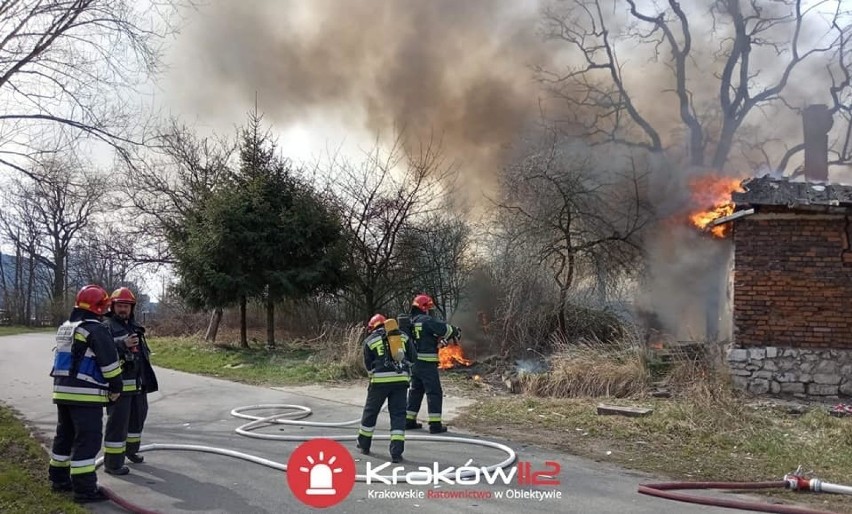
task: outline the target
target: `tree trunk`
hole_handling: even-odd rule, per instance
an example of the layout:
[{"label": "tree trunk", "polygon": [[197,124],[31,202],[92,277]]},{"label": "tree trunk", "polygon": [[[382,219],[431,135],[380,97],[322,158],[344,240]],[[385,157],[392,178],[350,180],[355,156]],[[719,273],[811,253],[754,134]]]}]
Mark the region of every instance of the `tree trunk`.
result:
[{"label": "tree trunk", "polygon": [[732,147],[735,134],[741,122],[731,119],[724,122],[717,147],[714,156],[713,163],[713,168],[719,171],[723,170]]},{"label": "tree trunk", "polygon": [[364,313],[365,319],[369,319],[375,312],[375,295],[373,289],[368,289],[364,291],[365,295],[365,311]]},{"label": "tree trunk", "polygon": [[567,338],[567,330],[566,311],[568,294],[573,285],[573,281],[575,273],[576,259],[575,255],[573,253],[569,253],[567,257],[567,273],[564,281],[560,286],[558,320],[560,333]]},{"label": "tree trunk", "polygon": [[218,332],[219,326],[222,318],[223,312],[221,308],[216,308],[212,313],[205,335],[204,340],[213,343],[215,343]]},{"label": "tree trunk", "polygon": [[3,253],[0,249],[0,288],[2,288],[3,300],[3,304],[8,311],[9,305],[9,299],[8,290],[6,282],[5,270],[3,262]]},{"label": "tree trunk", "polygon": [[15,272],[15,323],[23,325],[26,323],[25,313],[23,309],[23,273],[24,269],[23,254],[20,245],[16,245]]},{"label": "tree trunk", "polygon": [[558,328],[560,333],[564,336],[567,334],[566,313],[567,287],[560,287],[559,296],[558,321]]},{"label": "tree trunk", "polygon": [[56,250],[54,264],[54,278],[52,286],[53,314],[54,324],[61,324],[65,316],[65,312],[64,298],[66,279],[65,270],[66,270],[64,253],[60,250]]},{"label": "tree trunk", "polygon": [[[36,269],[35,253],[30,253],[30,257],[29,261],[27,286],[25,294],[25,310],[27,323],[28,327],[32,322],[33,315],[32,310],[32,301]],[[41,320],[35,320],[36,325]]]},{"label": "tree trunk", "polygon": [[266,311],[267,309],[267,348],[271,349],[275,349],[275,337],[274,316],[274,312],[275,306],[274,301],[270,296],[267,299]]},{"label": "tree trunk", "polygon": [[245,295],[240,296],[240,346],[243,348],[247,348],[249,347],[247,339],[247,322],[246,317],[247,303],[247,299]]}]

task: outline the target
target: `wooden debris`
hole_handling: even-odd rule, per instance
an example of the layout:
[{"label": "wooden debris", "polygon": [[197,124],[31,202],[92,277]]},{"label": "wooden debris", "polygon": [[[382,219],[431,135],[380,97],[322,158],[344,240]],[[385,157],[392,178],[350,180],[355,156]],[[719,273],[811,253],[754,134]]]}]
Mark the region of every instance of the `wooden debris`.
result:
[{"label": "wooden debris", "polygon": [[653,408],[628,407],[600,404],[599,404],[597,406],[597,415],[620,415],[630,417],[640,417],[649,415],[653,412]]}]

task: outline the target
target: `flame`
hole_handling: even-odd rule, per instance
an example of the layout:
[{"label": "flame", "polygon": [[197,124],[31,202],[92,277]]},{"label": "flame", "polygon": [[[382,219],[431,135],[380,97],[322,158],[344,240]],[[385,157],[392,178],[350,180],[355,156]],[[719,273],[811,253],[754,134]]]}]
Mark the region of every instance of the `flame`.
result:
[{"label": "flame", "polygon": [[[692,204],[706,209],[690,213],[689,218],[693,225],[702,230],[707,230],[708,225],[717,219],[732,214],[735,206],[731,199],[731,193],[744,191],[741,185],[741,179],[708,175],[694,178],[690,182],[689,186],[692,193]],[[729,225],[721,225],[710,228],[709,232],[715,237],[722,238],[726,237],[730,230]]]},{"label": "flame", "polygon": [[450,369],[458,365],[467,367],[473,364],[473,361],[465,358],[463,350],[460,344],[452,343],[440,348],[438,352],[439,364],[439,369]]}]

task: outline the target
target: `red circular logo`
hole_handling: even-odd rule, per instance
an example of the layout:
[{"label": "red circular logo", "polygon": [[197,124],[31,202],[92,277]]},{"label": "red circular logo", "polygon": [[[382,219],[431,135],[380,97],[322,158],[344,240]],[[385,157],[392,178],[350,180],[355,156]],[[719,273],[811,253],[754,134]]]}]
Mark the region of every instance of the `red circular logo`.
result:
[{"label": "red circular logo", "polygon": [[286,477],[288,484],[295,497],[305,504],[317,508],[325,508],[333,506],[344,500],[350,493],[354,485],[356,476],[355,462],[347,448],[333,440],[320,438],[311,440],[301,444],[293,452],[288,460]]}]

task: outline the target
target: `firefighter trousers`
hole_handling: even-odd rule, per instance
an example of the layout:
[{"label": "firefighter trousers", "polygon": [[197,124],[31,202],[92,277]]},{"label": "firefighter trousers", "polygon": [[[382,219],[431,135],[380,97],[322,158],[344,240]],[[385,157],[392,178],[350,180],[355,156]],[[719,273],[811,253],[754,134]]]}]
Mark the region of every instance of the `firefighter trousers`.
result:
[{"label": "firefighter trousers", "polygon": [[141,444],[141,436],[148,410],[147,395],[143,393],[136,394],[124,394],[113,404],[107,408],[108,416],[104,439],[104,466],[110,469],[117,469],[123,467],[126,454],[133,455],[137,453]]},{"label": "firefighter trousers", "polygon": [[75,494],[84,495],[97,494],[97,478],[95,468],[96,457],[101,447],[103,428],[103,406],[88,406],[57,404],[58,418],[49,467],[49,478],[55,487],[67,487],[69,483]]},{"label": "firefighter trousers", "polygon": [[358,447],[366,451],[370,450],[378,416],[383,405],[387,401],[390,420],[390,443],[389,448],[391,456],[402,456],[404,451],[406,394],[408,387],[408,382],[392,382],[390,383],[371,383],[369,387],[361,421],[361,426],[358,433]]},{"label": "firefighter trousers", "polygon": [[141,439],[144,426],[148,413],[148,406],[147,393],[142,393],[132,396],[132,401],[128,429],[126,451],[127,455],[134,455],[138,452],[141,445]]},{"label": "firefighter trousers", "polygon": [[433,425],[440,425],[442,421],[442,402],[443,394],[437,362],[424,361],[418,360],[412,365],[412,372],[411,383],[408,395],[406,418],[412,421],[416,420],[425,393],[427,402],[428,422]]}]

